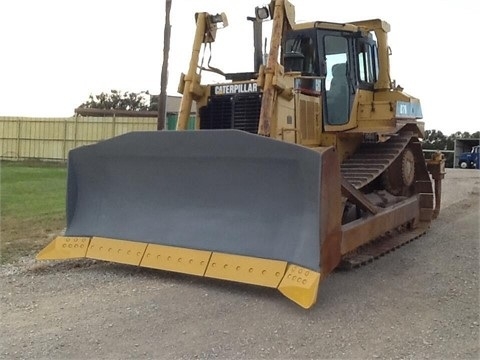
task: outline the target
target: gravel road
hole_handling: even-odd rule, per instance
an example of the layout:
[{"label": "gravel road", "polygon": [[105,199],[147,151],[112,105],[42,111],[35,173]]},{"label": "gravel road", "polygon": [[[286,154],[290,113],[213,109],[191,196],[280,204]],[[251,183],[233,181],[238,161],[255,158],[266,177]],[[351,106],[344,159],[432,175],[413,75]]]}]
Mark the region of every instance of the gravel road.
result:
[{"label": "gravel road", "polygon": [[480,359],[479,316],[479,259],[480,171],[448,169],[443,188],[443,210],[426,235],[366,266],[348,272],[335,272],[322,284],[317,304],[311,310],[303,310],[285,298],[276,290],[89,260],[38,262],[32,256],[0,268],[1,316],[0,358],[7,359],[240,359]]}]

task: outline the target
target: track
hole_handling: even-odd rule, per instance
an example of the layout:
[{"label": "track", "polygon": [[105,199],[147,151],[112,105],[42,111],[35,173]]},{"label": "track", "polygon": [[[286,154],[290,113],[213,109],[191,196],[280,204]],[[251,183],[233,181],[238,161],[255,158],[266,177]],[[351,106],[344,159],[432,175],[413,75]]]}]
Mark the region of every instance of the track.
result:
[{"label": "track", "polygon": [[354,252],[348,254],[343,257],[339,266],[338,269],[345,270],[356,268],[367,264],[379,258],[424,235],[428,229],[428,223],[421,223],[420,226],[414,229],[408,229],[407,225],[390,232],[380,237],[368,244],[361,247]]},{"label": "track", "polygon": [[374,180],[386,170],[407,146],[412,136],[411,132],[406,132],[394,137],[383,143],[375,144],[362,144],[357,152],[350,158],[345,161],[341,164],[341,173],[348,182],[356,188],[359,189],[363,187]]},{"label": "track", "polygon": [[[408,132],[404,132],[388,140],[387,142],[379,144],[363,144],[355,154],[341,165],[341,172],[345,179],[353,186],[358,189],[361,189],[379,177],[397,158],[407,146],[412,138],[412,133]],[[358,267],[366,264],[422,236],[428,229],[430,222],[419,222],[415,228],[411,228],[410,224],[406,224],[396,229],[389,232],[367,244],[344,256],[339,267],[341,269],[349,269]],[[416,175],[418,183],[420,178],[424,178],[426,174]],[[412,143],[413,147],[416,148],[417,143]],[[416,157],[421,155],[417,151]]]}]

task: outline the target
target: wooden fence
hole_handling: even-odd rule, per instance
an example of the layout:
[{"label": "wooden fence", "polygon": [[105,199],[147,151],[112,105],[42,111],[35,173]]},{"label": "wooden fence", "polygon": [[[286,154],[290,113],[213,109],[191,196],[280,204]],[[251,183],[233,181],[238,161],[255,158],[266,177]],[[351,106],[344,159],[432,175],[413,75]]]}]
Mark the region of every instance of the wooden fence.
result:
[{"label": "wooden fence", "polygon": [[[157,118],[149,117],[117,117],[113,116],[103,117],[77,116],[65,118],[0,117],[0,159],[7,160],[17,160],[32,159],[66,161],[70,150],[79,146],[91,144],[132,131],[155,131],[157,127]],[[175,129],[177,114],[169,113],[167,117],[166,128],[171,130]],[[189,121],[188,129],[195,129],[195,115],[191,114]],[[459,159],[456,153],[452,165],[451,158],[447,166],[455,167]],[[445,153],[452,153],[455,151],[440,150]],[[428,159],[431,156],[427,154]],[[423,150],[427,152],[431,150]]]},{"label": "wooden fence", "polygon": [[99,141],[133,131],[154,131],[157,127],[157,118],[99,117],[88,117],[76,116],[65,118],[37,118],[15,117],[0,117],[0,158],[13,160],[30,159],[35,159],[65,161],[70,150],[79,146],[95,143]]}]

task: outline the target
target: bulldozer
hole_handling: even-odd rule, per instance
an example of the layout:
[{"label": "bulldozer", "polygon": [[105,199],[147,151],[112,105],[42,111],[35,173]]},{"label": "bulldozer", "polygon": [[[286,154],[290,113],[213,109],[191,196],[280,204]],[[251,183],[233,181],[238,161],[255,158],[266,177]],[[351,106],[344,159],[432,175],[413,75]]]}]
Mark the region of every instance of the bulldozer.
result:
[{"label": "bulldozer", "polygon": [[[320,284],[336,269],[356,267],[369,262],[423,235],[440,212],[441,183],[445,173],[445,161],[439,153],[426,160],[421,145],[424,129],[420,100],[404,92],[390,77],[388,34],[391,25],[379,19],[337,23],[322,21],[295,23],[295,7],[287,0],[273,0],[268,5],[255,7],[255,17],[248,17],[254,28],[254,66],[251,72],[226,73],[205,63],[200,53],[215,42],[219,30],[229,25],[225,14],[195,13],[196,28],[188,72],[181,75],[179,91],[182,95],[176,131],[133,132],[69,151],[68,161],[66,231],[40,251],[36,258],[43,260],[88,258],[274,288],[304,309],[311,308],[316,302]],[[262,24],[271,21],[270,51],[262,50]],[[221,75],[222,81],[209,84],[202,84],[201,77],[207,70]],[[195,130],[186,130],[194,100],[196,104]]]}]

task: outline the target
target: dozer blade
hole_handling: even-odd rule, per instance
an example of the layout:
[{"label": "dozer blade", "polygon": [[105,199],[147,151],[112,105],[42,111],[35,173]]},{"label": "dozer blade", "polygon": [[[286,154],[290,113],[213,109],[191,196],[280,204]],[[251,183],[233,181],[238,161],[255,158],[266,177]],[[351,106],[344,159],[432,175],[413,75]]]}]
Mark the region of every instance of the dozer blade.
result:
[{"label": "dozer blade", "polygon": [[277,288],[286,296],[307,309],[315,303],[321,275],[321,248],[324,235],[321,229],[323,211],[320,205],[323,153],[295,145],[235,130],[217,130],[213,131],[163,132],[137,132],[124,135],[92,145],[75,149],[69,152],[67,198],[67,227],[65,236],[57,238],[37,255],[38,259],[60,259],[84,257]]}]

